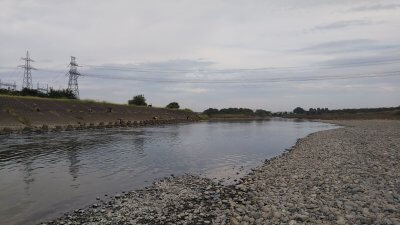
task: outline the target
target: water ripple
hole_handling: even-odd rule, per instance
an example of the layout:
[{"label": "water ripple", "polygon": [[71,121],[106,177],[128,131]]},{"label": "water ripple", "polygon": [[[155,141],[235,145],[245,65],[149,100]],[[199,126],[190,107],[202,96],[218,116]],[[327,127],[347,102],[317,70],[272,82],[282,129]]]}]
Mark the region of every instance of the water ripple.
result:
[{"label": "water ripple", "polygon": [[260,122],[207,122],[156,127],[96,130],[39,134],[28,134],[0,136],[0,221],[4,224],[33,224],[42,219],[51,217],[93,201],[98,196],[143,187],[153,180],[171,174],[182,174],[187,172],[202,173],[211,177],[235,177],[238,168],[246,169],[260,164],[263,159],[275,156],[294,144],[297,139],[319,130],[332,128],[332,125],[317,123],[286,120],[280,121],[271,120]]}]

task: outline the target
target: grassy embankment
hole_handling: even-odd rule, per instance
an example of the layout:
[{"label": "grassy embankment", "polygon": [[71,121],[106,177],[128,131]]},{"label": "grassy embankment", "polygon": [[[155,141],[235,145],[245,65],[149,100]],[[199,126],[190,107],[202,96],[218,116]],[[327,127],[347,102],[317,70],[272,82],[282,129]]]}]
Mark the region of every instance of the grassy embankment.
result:
[{"label": "grassy embankment", "polygon": [[128,121],[135,121],[158,120],[179,120],[198,119],[197,115],[189,111],[150,107],[137,106],[94,101],[90,100],[56,99],[16,96],[0,95],[0,127],[19,128],[47,125],[48,126],[62,126],[69,125],[76,126],[82,124],[114,123],[121,120]]}]

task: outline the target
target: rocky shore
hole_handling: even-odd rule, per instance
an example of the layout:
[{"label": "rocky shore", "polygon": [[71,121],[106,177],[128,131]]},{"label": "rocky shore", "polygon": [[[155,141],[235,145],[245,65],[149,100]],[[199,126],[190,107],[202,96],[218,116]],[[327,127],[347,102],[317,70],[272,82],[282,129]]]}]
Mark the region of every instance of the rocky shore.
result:
[{"label": "rocky shore", "polygon": [[183,119],[165,119],[161,120],[156,118],[150,120],[130,121],[118,120],[114,122],[110,122],[106,123],[102,122],[94,123],[82,123],[75,125],[55,125],[51,126],[47,125],[37,126],[11,128],[7,127],[0,129],[0,135],[14,134],[29,133],[38,133],[53,132],[66,131],[83,130],[102,129],[111,128],[115,128],[132,127],[130,128],[149,126],[154,126],[168,124],[194,122],[199,120],[195,118]]},{"label": "rocky shore", "polygon": [[114,196],[111,200],[106,202],[99,199],[98,203],[83,209],[79,209],[60,218],[42,224],[234,224],[374,224],[400,224],[400,121],[335,121],[344,128],[318,132],[298,141],[296,145],[287,153],[269,160],[240,180],[237,184],[226,186],[206,178],[190,175],[166,178],[145,189]]}]

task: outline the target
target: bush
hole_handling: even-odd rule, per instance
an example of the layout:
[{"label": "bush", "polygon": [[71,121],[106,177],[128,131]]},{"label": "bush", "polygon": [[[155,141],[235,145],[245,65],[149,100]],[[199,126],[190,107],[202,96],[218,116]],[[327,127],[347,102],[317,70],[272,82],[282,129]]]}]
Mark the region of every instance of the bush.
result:
[{"label": "bush", "polygon": [[254,113],[254,111],[250,109],[246,108],[224,108],[218,111],[220,112],[218,113],[223,114],[236,114],[253,115]]},{"label": "bush", "polygon": [[269,111],[264,110],[260,109],[257,109],[255,112],[255,114],[256,116],[265,117],[270,115],[272,113]]},{"label": "bush", "polygon": [[299,107],[296,107],[293,111],[293,113],[298,114],[304,114],[306,112],[303,108]]},{"label": "bush", "polygon": [[204,113],[202,114],[211,115],[219,113],[219,110],[214,108],[210,108],[208,109],[202,112]]},{"label": "bush", "polygon": [[144,96],[145,95],[136,95],[138,96],[134,96],[133,99],[128,101],[128,104],[140,106],[147,106],[146,100]]},{"label": "bush", "polygon": [[180,107],[178,103],[176,102],[173,102],[169,103],[166,107],[166,108],[175,109],[179,109]]},{"label": "bush", "polygon": [[[220,110],[214,108],[210,108],[204,111],[203,110],[203,114],[209,115],[222,114],[242,115],[254,115],[255,113],[252,109],[244,108],[224,108]],[[262,110],[266,112],[268,111]]]},{"label": "bush", "polygon": [[50,89],[49,93],[47,94],[49,98],[64,98],[73,99],[77,99],[77,98],[71,90],[65,89],[58,90]]},{"label": "bush", "polygon": [[30,96],[46,98],[62,98],[73,99],[77,99],[77,98],[73,93],[71,90],[64,89],[58,90],[50,89],[49,93],[45,93],[34,89],[32,89],[25,88],[20,91],[12,90],[0,89],[0,94],[4,94],[16,96]]}]

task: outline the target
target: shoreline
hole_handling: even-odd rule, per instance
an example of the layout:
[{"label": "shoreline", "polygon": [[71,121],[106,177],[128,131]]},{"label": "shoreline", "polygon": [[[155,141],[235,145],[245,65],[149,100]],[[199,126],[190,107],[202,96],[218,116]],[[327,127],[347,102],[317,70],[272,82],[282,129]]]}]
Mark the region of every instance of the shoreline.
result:
[{"label": "shoreline", "polygon": [[110,122],[106,123],[102,122],[94,123],[74,125],[46,125],[30,127],[24,127],[16,128],[4,127],[0,129],[0,135],[22,134],[31,133],[43,133],[54,132],[71,131],[92,130],[96,129],[123,128],[132,128],[143,127],[164,125],[171,124],[185,123],[198,122],[198,119],[190,119],[186,120],[180,119],[158,120],[154,119],[152,120],[126,121]]},{"label": "shoreline", "polygon": [[[400,139],[400,123],[396,121],[336,121],[334,123],[345,127],[313,133],[299,140],[289,151],[265,161],[262,165],[255,168],[240,180],[238,184],[225,186],[210,179],[192,175],[186,175],[178,177],[170,177],[155,182],[149,188],[129,192],[124,195],[116,195],[108,202],[102,201],[43,224],[59,224],[63,222],[72,224],[91,223],[105,224],[116,222],[139,224],[274,224],[278,223],[295,224],[355,224],[379,222],[390,224],[399,224],[400,212],[395,206],[400,204],[400,168],[392,162],[384,160],[379,151],[386,145],[390,147],[385,153],[395,159],[400,159],[400,150],[393,147]],[[374,175],[370,163],[374,168],[383,169],[384,174],[393,169],[386,177],[380,173]],[[371,160],[371,154],[377,156],[377,160]],[[384,182],[386,186],[378,185],[379,189],[375,185]],[[365,161],[353,163],[361,159],[365,157]],[[373,179],[368,184],[364,181],[369,179]],[[365,143],[367,135],[370,142]],[[369,176],[363,177],[367,171]],[[386,194],[381,189],[388,190]],[[361,139],[356,141],[355,136]],[[386,143],[379,139],[385,139]],[[398,189],[394,188],[397,183]]]}]

